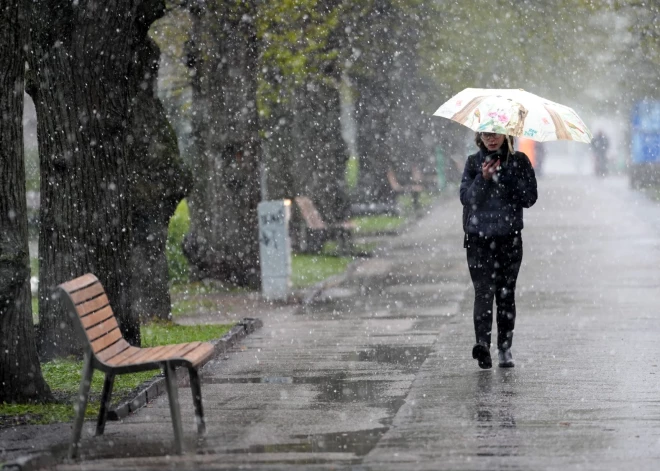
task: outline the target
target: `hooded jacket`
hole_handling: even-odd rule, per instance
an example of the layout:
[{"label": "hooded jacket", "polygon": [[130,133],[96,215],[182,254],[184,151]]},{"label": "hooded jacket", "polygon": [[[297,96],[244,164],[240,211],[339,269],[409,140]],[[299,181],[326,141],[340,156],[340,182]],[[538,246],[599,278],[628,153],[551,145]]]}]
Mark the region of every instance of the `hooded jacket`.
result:
[{"label": "hooded jacket", "polygon": [[537,183],[534,170],[528,157],[522,151],[500,157],[500,168],[489,181],[482,177],[482,165],[487,156],[492,157],[495,152],[506,152],[506,141],[500,151],[492,152],[481,150],[477,153],[469,156],[465,165],[460,188],[460,200],[463,205],[463,228],[466,234],[477,234],[483,236],[501,236],[510,235],[523,229],[523,208],[530,208],[537,200]]}]

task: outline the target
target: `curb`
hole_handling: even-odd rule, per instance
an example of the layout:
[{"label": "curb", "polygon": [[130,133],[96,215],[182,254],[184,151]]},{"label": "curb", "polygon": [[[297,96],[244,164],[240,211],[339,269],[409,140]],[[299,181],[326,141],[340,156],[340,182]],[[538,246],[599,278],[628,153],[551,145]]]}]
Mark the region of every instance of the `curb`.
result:
[{"label": "curb", "polygon": [[[107,420],[112,421],[120,420],[143,407],[149,402],[153,400],[160,395],[166,392],[165,378],[162,374],[155,379],[138,392],[136,396],[120,404],[113,409],[108,411]],[[214,345],[214,356],[226,356],[227,352],[236,342],[263,326],[262,320],[254,318],[245,318],[240,321],[219,339],[208,342]],[[177,368],[176,373],[177,380],[180,384],[187,376],[187,370],[184,368]]]},{"label": "curb", "polygon": [[[108,412],[107,420],[117,421],[126,417],[131,413],[136,411],[166,391],[165,377],[158,377],[145,386],[135,397],[121,404]],[[214,356],[226,356],[229,349],[239,341],[263,325],[262,320],[255,318],[244,318],[219,339],[208,342],[214,345]],[[56,457],[49,453],[40,453],[33,455],[22,456],[0,466],[0,471],[34,471],[55,466],[60,463]],[[176,372],[178,384],[181,384],[188,376],[185,368],[178,368]]]},{"label": "curb", "polygon": [[[325,290],[336,286],[343,282],[350,274],[356,270],[359,265],[366,261],[364,260],[372,257],[357,257],[354,261],[350,263],[344,272],[326,279],[302,291],[301,302],[302,307],[306,306],[314,302],[320,295]],[[413,225],[427,215],[421,212],[407,219],[407,221],[395,230],[389,231],[382,231],[376,234],[378,236],[398,237],[408,231]],[[432,204],[427,209],[430,211],[436,204],[444,202],[447,197],[448,192],[443,191],[434,199]],[[374,256],[377,256],[378,251],[383,250],[382,244],[374,250]]]},{"label": "curb", "polygon": [[18,458],[11,462],[5,464],[0,470],[5,471],[36,471],[41,469],[54,467],[58,464],[58,460],[53,455],[39,454],[37,455],[30,455]]},{"label": "curb", "polygon": [[313,303],[316,299],[324,290],[337,286],[347,278],[349,274],[350,274],[356,270],[357,266],[364,262],[365,258],[358,258],[347,266],[346,270],[342,273],[328,278],[304,290],[301,302],[300,303],[302,307]]}]

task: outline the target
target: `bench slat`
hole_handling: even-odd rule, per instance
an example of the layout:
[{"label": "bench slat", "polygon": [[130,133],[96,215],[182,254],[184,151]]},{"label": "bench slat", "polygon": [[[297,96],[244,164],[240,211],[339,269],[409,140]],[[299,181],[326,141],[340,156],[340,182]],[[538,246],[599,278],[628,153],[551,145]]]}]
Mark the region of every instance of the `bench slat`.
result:
[{"label": "bench slat", "polygon": [[187,352],[195,348],[200,342],[193,342],[191,343],[177,344],[164,346],[157,351],[153,351],[160,347],[145,348],[138,354],[117,362],[112,361],[112,366],[127,366],[142,363],[164,361],[180,358]]},{"label": "bench slat", "polygon": [[308,197],[302,196],[297,196],[295,200],[308,227],[314,230],[322,230],[328,228],[313,203]]},{"label": "bench slat", "polygon": [[110,346],[116,342],[120,339],[123,339],[120,329],[116,328],[107,334],[90,343],[92,347],[92,350],[95,354],[100,351]]},{"label": "bench slat", "polygon": [[87,329],[109,318],[114,316],[113,312],[110,306],[108,305],[97,311],[80,319],[82,324],[85,329]]},{"label": "bench slat", "polygon": [[120,327],[119,326],[116,319],[114,316],[110,318],[91,328],[87,329],[86,333],[89,341],[92,342],[104,335],[109,334],[113,330]]},{"label": "bench slat", "polygon": [[213,345],[207,343],[203,343],[194,350],[185,355],[185,359],[189,361],[195,367],[200,364],[204,362],[213,355],[214,349]]},{"label": "bench slat", "polygon": [[356,225],[353,221],[346,221],[342,222],[339,222],[337,226],[343,229],[348,230],[352,230],[356,229],[357,226]]},{"label": "bench slat", "polygon": [[83,302],[91,299],[103,293],[104,293],[104,289],[100,282],[98,282],[76,292],[70,293],[71,298],[76,306],[77,305]]},{"label": "bench slat", "polygon": [[170,350],[172,351],[167,352],[163,352],[162,356],[163,355],[167,355],[161,359],[173,359],[184,358],[190,352],[197,348],[201,345],[201,342],[189,342],[191,343],[179,344],[177,346],[181,348],[174,348]]},{"label": "bench slat", "polygon": [[96,354],[97,358],[102,362],[106,362],[112,358],[119,355],[123,352],[132,348],[137,348],[135,347],[131,347],[129,343],[122,338],[122,339],[117,342],[104,350]]},{"label": "bench slat", "polygon": [[175,359],[180,358],[184,358],[188,353],[192,351],[200,345],[201,345],[201,342],[192,342],[184,344],[180,344],[183,348],[171,351],[168,358]]},{"label": "bench slat", "polygon": [[[127,358],[131,357],[137,354],[142,350],[138,347],[129,346],[129,348],[125,349],[116,355],[112,356],[104,356],[102,360],[100,355],[105,354],[106,350],[105,350],[96,356],[102,361],[110,366],[116,366],[116,364]],[[108,348],[107,350],[114,348],[114,344],[113,346]],[[125,342],[127,341],[121,339]]]},{"label": "bench slat", "polygon": [[150,361],[152,357],[156,356],[159,352],[167,348],[169,346],[157,346],[159,347],[141,348],[138,353],[123,361],[119,363],[123,365],[144,363]]},{"label": "bench slat", "polygon": [[72,280],[65,282],[60,285],[63,289],[69,293],[81,289],[98,281],[97,277],[90,273],[89,273],[82,276]]},{"label": "bench slat", "polygon": [[153,362],[159,362],[182,358],[188,352],[192,350],[199,345],[198,341],[189,343],[169,345],[159,347],[145,348],[141,349],[135,354],[121,358],[117,357],[110,360],[109,365],[114,367],[127,366]]},{"label": "bench slat", "polygon": [[90,300],[77,305],[76,309],[79,316],[82,318],[87,315],[104,307],[109,304],[109,300],[105,294],[97,297]]}]

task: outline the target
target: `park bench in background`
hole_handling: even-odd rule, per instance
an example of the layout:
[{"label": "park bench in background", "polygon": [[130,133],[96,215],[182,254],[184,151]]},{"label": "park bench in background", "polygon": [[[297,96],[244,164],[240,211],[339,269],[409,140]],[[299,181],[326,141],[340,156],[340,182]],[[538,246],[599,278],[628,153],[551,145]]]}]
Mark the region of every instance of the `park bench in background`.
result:
[{"label": "park bench in background", "polygon": [[320,253],[326,240],[337,240],[342,251],[348,250],[352,241],[352,236],[355,226],[351,221],[345,221],[332,224],[328,224],[324,221],[311,199],[305,196],[296,196],[294,200],[302,218],[303,225],[295,230],[296,236],[295,247],[303,252]]},{"label": "park bench in background", "polygon": [[398,181],[396,174],[393,169],[389,169],[387,173],[387,179],[393,192],[397,194],[411,194],[413,208],[416,212],[420,207],[419,198],[424,189],[423,185],[421,184],[423,177],[418,167],[413,167],[412,174],[412,179],[413,183],[408,185],[401,185]]},{"label": "park bench in background", "polygon": [[94,368],[105,372],[105,378],[96,430],[96,435],[103,434],[115,376],[122,374],[157,369],[161,367],[164,371],[174,432],[176,454],[182,454],[182,430],[175,371],[176,366],[183,366],[188,369],[194,405],[198,433],[203,434],[205,430],[198,369],[212,357],[215,348],[210,343],[195,342],[148,348],[131,347],[123,337],[103,287],[94,274],[87,274],[57,286],[58,293],[62,295],[62,301],[69,312],[84,343],[84,361],[79,396],[69,452],[70,458],[75,458],[78,454],[83,423]]}]

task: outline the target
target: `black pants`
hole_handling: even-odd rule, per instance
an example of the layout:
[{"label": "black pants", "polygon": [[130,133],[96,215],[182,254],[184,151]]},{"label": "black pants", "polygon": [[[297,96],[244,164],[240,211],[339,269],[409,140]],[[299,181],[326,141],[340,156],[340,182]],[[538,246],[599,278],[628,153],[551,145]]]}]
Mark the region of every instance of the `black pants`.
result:
[{"label": "black pants", "polygon": [[497,306],[497,328],[498,334],[497,341],[498,349],[511,348],[516,315],[515,298],[515,289],[517,278],[521,264],[523,252],[522,238],[519,233],[506,236],[484,237],[468,234],[465,241],[468,265],[475,292],[474,311],[474,324],[477,343],[483,343],[490,348],[493,317],[493,299],[495,298]]}]

